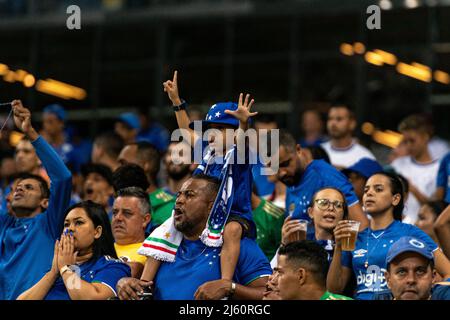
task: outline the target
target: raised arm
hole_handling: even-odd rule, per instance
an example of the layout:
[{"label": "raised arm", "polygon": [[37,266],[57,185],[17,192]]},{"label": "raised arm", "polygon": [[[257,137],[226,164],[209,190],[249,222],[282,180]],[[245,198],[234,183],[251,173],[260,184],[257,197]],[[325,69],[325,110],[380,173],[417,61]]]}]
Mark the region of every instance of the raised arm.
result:
[{"label": "raised arm", "polygon": [[434,230],[439,240],[439,243],[445,255],[450,259],[450,206],[449,204],[439,216],[434,224]]},{"label": "raised arm", "polygon": [[24,133],[31,141],[35,141],[39,136],[38,134],[32,126],[31,121],[31,114],[29,110],[23,106],[21,100],[14,100],[12,103],[13,112],[14,116],[14,120],[16,127]]},{"label": "raised arm", "polygon": [[[240,129],[245,132],[248,128],[249,118],[258,114],[258,112],[250,112],[250,110],[254,102],[254,98],[249,101],[250,97],[250,94],[246,94],[245,100],[243,100],[243,93],[240,93],[237,110],[225,110],[225,113],[229,114],[233,116],[238,120],[239,120],[239,129]],[[239,134],[238,137],[239,139]]]},{"label": "raised arm", "polygon": [[14,114],[14,120],[16,125],[32,142],[37,154],[48,174],[51,182],[50,187],[50,193],[49,204],[46,213],[46,217],[49,229],[55,241],[63,229],[64,212],[69,205],[72,186],[71,174],[63,162],[53,148],[40,136],[36,132],[31,123],[31,114],[29,110],[23,106],[21,100],[14,100],[12,103]]},{"label": "raised arm", "polygon": [[[177,123],[179,128],[185,130],[189,135],[189,137],[182,136],[190,142],[192,147],[194,147],[197,140],[199,138],[195,132],[195,131],[189,128],[190,120],[188,113],[184,108],[179,110],[175,112]],[[179,96],[177,76],[177,71],[175,70],[174,75],[172,80],[168,80],[163,83],[164,88],[164,92],[167,92],[168,96],[171,101],[173,106],[176,107],[182,105],[182,101]]]},{"label": "raised arm", "polygon": [[439,249],[438,249],[433,252],[434,258],[436,271],[441,275],[443,279],[447,279],[450,278],[450,262],[449,260],[443,252]]},{"label": "raised arm", "polygon": [[229,114],[239,120],[239,127],[237,131],[236,142],[237,140],[237,147],[243,148],[239,146],[245,146],[244,150],[238,150],[238,156],[245,159],[245,153],[243,154],[239,151],[243,151],[247,152],[248,149],[246,143],[245,139],[247,130],[249,126],[249,118],[258,114],[258,112],[249,112],[254,102],[254,98],[249,101],[250,95],[246,93],[245,100],[243,100],[243,93],[240,93],[237,110],[225,110],[225,113]]}]

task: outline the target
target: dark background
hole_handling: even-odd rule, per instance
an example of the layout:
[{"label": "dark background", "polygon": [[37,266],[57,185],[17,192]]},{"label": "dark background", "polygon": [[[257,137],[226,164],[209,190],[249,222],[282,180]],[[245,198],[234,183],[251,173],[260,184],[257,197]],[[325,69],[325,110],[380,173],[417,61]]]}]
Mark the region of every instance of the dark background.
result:
[{"label": "dark background", "polygon": [[[419,7],[410,9],[401,1],[392,0],[393,9],[381,11],[381,30],[368,30],[366,7],[380,1],[350,0],[301,0],[257,1],[208,0],[122,1],[118,0],[52,1],[0,0],[0,62],[8,65],[11,70],[24,69],[39,79],[52,78],[83,88],[88,94],[86,100],[64,100],[26,88],[20,83],[10,83],[0,80],[0,103],[19,97],[37,114],[47,104],[59,102],[69,111],[69,119],[83,127],[83,134],[93,136],[111,124],[111,119],[123,110],[142,109],[172,130],[176,124],[166,95],[162,89],[162,82],[171,78],[174,70],[179,70],[180,95],[193,105],[205,110],[214,102],[236,100],[240,91],[250,92],[257,102],[255,110],[273,115],[282,127],[286,127],[299,137],[299,116],[306,107],[336,101],[344,101],[355,109],[359,122],[370,121],[381,129],[395,130],[400,120],[407,115],[423,111],[433,115],[437,133],[449,140],[450,101],[449,86],[434,81],[427,83],[398,74],[393,66],[376,66],[366,63],[362,55],[346,56],[339,51],[341,43],[363,42],[367,50],[381,49],[395,54],[399,60],[408,63],[415,61],[450,73],[450,0],[418,0]],[[76,4],[81,8],[81,30],[66,29],[67,5]],[[362,135],[363,140],[370,137]]]}]

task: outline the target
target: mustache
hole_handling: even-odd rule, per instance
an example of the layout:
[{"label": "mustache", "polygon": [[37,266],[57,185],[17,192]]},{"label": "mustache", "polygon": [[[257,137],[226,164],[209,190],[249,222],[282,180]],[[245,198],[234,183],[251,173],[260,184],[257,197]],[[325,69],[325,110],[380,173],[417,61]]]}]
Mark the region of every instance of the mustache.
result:
[{"label": "mustache", "polygon": [[176,206],[175,205],[174,210],[175,213],[179,213],[184,214],[184,210],[180,207],[182,206]]}]

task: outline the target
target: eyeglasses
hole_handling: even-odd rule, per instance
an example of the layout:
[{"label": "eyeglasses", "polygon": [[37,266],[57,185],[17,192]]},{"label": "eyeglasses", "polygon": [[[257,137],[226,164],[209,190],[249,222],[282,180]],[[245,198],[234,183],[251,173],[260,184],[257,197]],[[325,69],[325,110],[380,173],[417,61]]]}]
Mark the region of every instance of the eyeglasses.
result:
[{"label": "eyeglasses", "polygon": [[344,204],[343,202],[339,201],[331,201],[328,199],[316,199],[315,202],[316,203],[318,208],[323,211],[329,209],[331,204],[333,205],[336,210],[343,210]]}]

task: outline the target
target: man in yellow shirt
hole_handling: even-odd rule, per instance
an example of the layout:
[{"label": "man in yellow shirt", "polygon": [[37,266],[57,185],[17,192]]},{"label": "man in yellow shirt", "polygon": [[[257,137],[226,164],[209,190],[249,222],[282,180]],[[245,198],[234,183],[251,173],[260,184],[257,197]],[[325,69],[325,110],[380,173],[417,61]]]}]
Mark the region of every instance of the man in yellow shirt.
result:
[{"label": "man in yellow shirt", "polygon": [[128,144],[123,148],[118,157],[119,163],[123,166],[133,164],[137,165],[143,169],[146,177],[150,185],[148,187],[145,191],[148,193],[152,207],[152,223],[148,227],[147,232],[151,233],[152,229],[161,224],[171,216],[175,201],[175,197],[157,186],[157,177],[160,170],[161,155],[154,145],[146,141],[140,141],[138,142]]},{"label": "man in yellow shirt", "polygon": [[147,193],[142,189],[135,187],[128,187],[118,191],[117,196],[114,202],[112,213],[112,230],[115,241],[115,246],[116,252],[119,258],[130,265],[132,273],[132,277],[139,278],[141,274],[147,258],[138,254],[137,251],[145,240],[145,229],[151,219],[151,205]]}]

